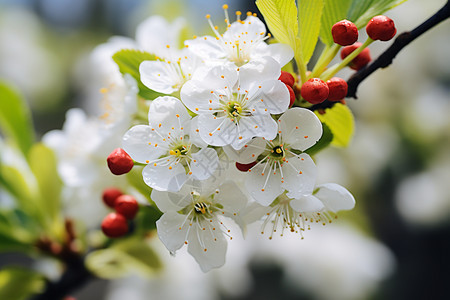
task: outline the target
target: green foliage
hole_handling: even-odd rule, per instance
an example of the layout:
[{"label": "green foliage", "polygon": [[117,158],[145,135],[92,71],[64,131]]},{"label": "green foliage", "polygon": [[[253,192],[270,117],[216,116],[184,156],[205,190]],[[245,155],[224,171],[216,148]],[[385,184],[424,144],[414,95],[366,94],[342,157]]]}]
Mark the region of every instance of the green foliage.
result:
[{"label": "green foliage", "polygon": [[333,135],[329,127],[324,123],[322,123],[323,131],[322,135],[319,141],[314,145],[310,148],[305,151],[305,152],[311,156],[314,155],[325,148],[331,143],[333,139]]},{"label": "green foliage", "polygon": [[[332,46],[334,43],[332,36],[331,31],[332,26],[337,22],[346,18],[348,9],[350,6],[352,0],[324,0],[325,5],[323,11],[321,21],[320,36],[321,40],[325,45]],[[365,0],[356,0],[362,2]]]},{"label": "green foliage", "polygon": [[0,128],[4,135],[9,139],[21,150],[25,157],[30,149],[34,139],[34,130],[32,124],[30,111],[22,97],[14,90],[4,83],[0,81]]},{"label": "green foliage", "polygon": [[137,230],[139,230],[143,236],[144,235],[148,232],[148,231],[157,229],[156,228],[156,221],[162,216],[162,212],[155,206],[141,206],[139,210],[139,212],[137,216]]},{"label": "green foliage", "polygon": [[120,72],[123,74],[129,74],[138,81],[139,95],[145,99],[150,99],[152,100],[164,94],[162,94],[154,91],[148,88],[141,82],[140,77],[139,67],[142,62],[148,60],[155,60],[155,55],[149,53],[144,51],[133,49],[124,49],[115,53],[112,58],[116,62],[119,67]]},{"label": "green foliage", "polygon": [[299,0],[298,8],[299,30],[299,35],[301,43],[302,55],[302,59],[305,64],[307,64],[311,57],[318,39],[320,28],[322,12],[324,7],[324,2],[321,0]]},{"label": "green foliage", "polygon": [[35,176],[39,189],[39,193],[36,197],[36,205],[41,211],[42,217],[47,228],[55,234],[58,234],[59,230],[58,226],[62,224],[60,219],[62,182],[58,175],[56,158],[52,150],[41,143],[33,145],[30,151],[30,167]]},{"label": "green foliage", "polygon": [[344,147],[348,146],[354,133],[354,121],[353,114],[347,106],[340,103],[336,103],[332,108],[325,109],[325,113],[323,114],[316,112],[316,114],[319,118],[321,122],[325,123],[331,131],[333,138],[331,144],[335,146]]},{"label": "green foliage", "polygon": [[11,300],[24,300],[29,298],[33,294],[41,292],[45,286],[45,282],[42,275],[34,271],[22,268],[7,268],[0,271],[0,299]]},{"label": "green foliage", "polygon": [[382,14],[387,11],[407,1],[408,0],[353,0],[347,15],[347,18],[353,22],[354,22],[358,29],[364,27],[372,17]]},{"label": "green foliage", "polygon": [[129,184],[144,196],[149,202],[149,203],[153,203],[151,200],[150,195],[152,190],[149,186],[144,183],[142,176],[142,171],[144,167],[142,166],[135,165],[130,172],[126,174],[127,179]]},{"label": "green foliage", "polygon": [[15,209],[16,210],[0,210],[0,252],[12,252],[10,251],[28,252],[32,250],[31,244],[37,235],[35,228],[35,223],[30,217],[19,210]]},{"label": "green foliage", "polygon": [[118,240],[111,247],[91,252],[86,258],[86,265],[88,269],[101,278],[110,279],[125,277],[136,271],[142,275],[150,275],[162,268],[162,264],[156,253],[148,244],[145,240],[139,237],[128,238],[130,239]]},{"label": "green foliage", "polygon": [[290,45],[294,50],[296,47],[296,38],[298,31],[297,9],[295,4],[295,0],[257,0],[256,5],[263,15],[269,29],[273,35],[280,43],[284,43]]}]

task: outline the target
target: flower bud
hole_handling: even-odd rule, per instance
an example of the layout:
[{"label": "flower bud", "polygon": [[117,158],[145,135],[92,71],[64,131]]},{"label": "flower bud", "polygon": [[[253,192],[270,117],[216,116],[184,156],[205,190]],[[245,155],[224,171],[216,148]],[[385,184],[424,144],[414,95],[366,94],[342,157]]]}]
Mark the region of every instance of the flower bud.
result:
[{"label": "flower bud", "polygon": [[131,157],[121,148],[117,148],[108,156],[107,161],[108,166],[111,172],[115,175],[121,175],[129,172],[132,168],[134,164],[134,163]]},{"label": "flower bud", "polygon": [[331,30],[334,42],[342,46],[346,46],[351,45],[357,41],[358,37],[358,30],[355,24],[348,20],[343,20],[338,22],[333,25]]},{"label": "flower bud", "polygon": [[128,224],[126,219],[123,215],[116,213],[109,213],[103,220],[101,226],[103,233],[107,236],[111,238],[114,238],[119,237],[125,235],[128,231]]},{"label": "flower bud", "polygon": [[257,163],[255,160],[254,162],[246,164],[241,164],[243,163],[236,162],[236,168],[240,171],[245,172],[249,171],[252,167],[256,165]]},{"label": "flower bud", "polygon": [[343,99],[347,95],[348,87],[347,82],[343,79],[338,77],[334,77],[329,80],[325,83],[328,85],[329,90],[329,94],[327,100],[332,101],[339,101]]},{"label": "flower bud", "polygon": [[294,103],[296,99],[295,93],[293,89],[291,88],[292,87],[286,84],[286,86],[288,89],[290,96],[290,100],[289,107],[293,107],[292,106]]},{"label": "flower bud", "polygon": [[292,88],[295,82],[295,80],[292,74],[288,72],[284,71],[281,71],[281,74],[278,80],[282,81],[284,83]]},{"label": "flower bud", "polygon": [[104,203],[108,206],[112,208],[114,208],[115,202],[117,198],[118,197],[122,195],[122,193],[119,189],[112,187],[110,188],[108,188],[103,191],[102,199]]},{"label": "flower bud", "polygon": [[366,27],[366,31],[369,37],[374,40],[387,41],[393,38],[397,31],[393,20],[383,15],[379,15],[372,18],[368,23]]},{"label": "flower bud", "polygon": [[126,218],[129,219],[133,219],[136,215],[139,209],[139,206],[136,200],[133,196],[129,195],[121,195],[116,199],[114,207],[117,213],[122,215]]},{"label": "flower bud", "polygon": [[[355,70],[358,70],[362,68],[368,64],[371,60],[370,49],[366,48],[359,54],[350,62],[349,67]],[[341,51],[341,58],[344,59],[351,53],[362,45],[362,44],[358,42],[354,44],[349,46],[344,47]]]},{"label": "flower bud", "polygon": [[301,90],[301,95],[304,99],[310,103],[314,104],[318,104],[322,102],[326,99],[327,99],[329,93],[329,89],[326,83],[322,80],[318,78],[312,78],[307,81],[302,85]]}]

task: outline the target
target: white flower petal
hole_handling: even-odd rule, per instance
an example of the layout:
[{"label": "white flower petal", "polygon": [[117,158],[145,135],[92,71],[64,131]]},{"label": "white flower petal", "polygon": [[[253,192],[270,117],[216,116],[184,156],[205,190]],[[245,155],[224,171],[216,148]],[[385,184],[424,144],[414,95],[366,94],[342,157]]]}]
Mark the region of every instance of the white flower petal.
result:
[{"label": "white flower petal", "polygon": [[297,198],[303,195],[312,194],[314,188],[317,175],[317,168],[310,156],[303,152],[300,156],[291,157],[284,162],[282,166],[283,178],[283,182],[282,186],[288,191],[287,195],[292,198]]},{"label": "white flower petal", "polygon": [[190,129],[189,139],[191,143],[200,148],[204,148],[207,147],[207,143],[200,137],[198,123],[198,115],[191,120]]},{"label": "white flower petal", "polygon": [[223,206],[223,211],[231,213],[236,213],[245,208],[248,201],[247,197],[245,196],[235,182],[231,181],[226,181],[218,188],[218,192],[215,196],[214,200]]},{"label": "white flower petal", "polygon": [[239,82],[241,89],[246,90],[250,90],[261,85],[263,86],[265,81],[270,80],[277,80],[281,74],[281,68],[277,61],[267,56],[265,56],[257,60],[251,61],[243,66],[239,68]]},{"label": "white flower petal", "polygon": [[253,163],[258,157],[265,149],[266,143],[263,138],[254,138],[243,147],[239,150],[236,150],[230,146],[223,147],[223,149],[229,158],[234,161],[244,164]]},{"label": "white flower petal", "polygon": [[355,200],[352,194],[348,190],[341,186],[337,184],[333,183],[328,183],[317,186],[318,190],[314,195],[323,202],[327,210],[334,212],[341,210],[349,210],[354,208],[355,204]]},{"label": "white flower petal", "polygon": [[[193,225],[190,230],[188,240],[188,251],[196,260],[203,272],[207,272],[214,268],[220,267],[224,265],[227,248],[227,243],[223,234],[220,230],[203,230],[196,225]],[[213,222],[209,224],[209,222],[204,226],[212,226],[218,229],[220,228],[219,222]]]},{"label": "white flower petal", "polygon": [[168,211],[176,212],[187,206],[188,204],[192,202],[192,197],[189,191],[184,190],[185,184],[179,192],[175,193],[163,191],[159,191],[154,188],[151,193],[151,198],[155,203],[160,211],[165,212],[170,212]]},{"label": "white flower petal", "polygon": [[136,161],[140,163],[149,163],[147,162],[158,158],[167,152],[167,149],[161,145],[165,144],[160,137],[152,130],[150,126],[144,125],[136,125],[130,129],[124,134],[122,142],[122,146],[125,151]]},{"label": "white flower petal", "polygon": [[149,88],[155,91],[166,94],[170,94],[178,90],[181,86],[183,82],[182,78],[180,76],[168,62],[162,61],[156,60],[158,61],[144,61],[139,65],[140,78],[143,84]]},{"label": "white flower petal", "polygon": [[193,52],[197,54],[198,56],[203,57],[209,59],[219,59],[225,57],[226,54],[223,49],[220,45],[220,41],[213,37],[209,36],[202,36],[195,39],[185,41],[185,45]]},{"label": "white flower petal", "polygon": [[284,190],[281,186],[281,179],[280,172],[275,172],[267,166],[264,171],[264,164],[255,167],[250,170],[252,171],[248,173],[248,177],[246,181],[246,187],[253,199],[262,205],[267,206],[271,204],[276,197],[283,193]]},{"label": "white flower petal", "polygon": [[[223,37],[226,39],[236,40],[238,36],[242,38],[253,39],[265,36],[266,32],[266,28],[263,22],[259,18],[252,16],[247,16],[247,18],[242,22],[233,22],[224,34]],[[245,35],[241,34],[245,32]]]},{"label": "white flower petal", "polygon": [[193,154],[192,155],[192,159],[190,165],[193,177],[198,180],[204,180],[210,177],[214,173],[218,166],[219,162],[218,156],[216,150],[209,148],[204,148],[199,151]]},{"label": "white flower petal", "polygon": [[215,146],[223,146],[231,144],[238,136],[236,125],[227,117],[216,118],[213,114],[200,114],[198,120],[198,124],[200,136],[207,144]]},{"label": "white flower petal", "polygon": [[239,149],[246,144],[249,140],[255,136],[263,137],[268,140],[271,140],[275,138],[277,133],[277,125],[275,120],[269,115],[252,115],[254,116],[244,117],[239,120],[239,136],[242,136],[242,139],[238,141],[240,143],[235,143],[236,147],[232,144],[235,149]]},{"label": "white flower petal", "polygon": [[314,145],[322,136],[322,126],[317,116],[309,110],[295,107],[288,110],[279,118],[279,128],[282,133],[283,142],[293,148],[303,151]]},{"label": "white flower petal", "polygon": [[280,43],[277,43],[273,44],[269,44],[266,50],[266,55],[271,57],[278,62],[281,67],[285,66],[287,63],[293,59],[294,53],[292,49],[289,45]]},{"label": "white flower petal", "polygon": [[187,216],[172,211],[164,213],[161,217],[156,223],[158,236],[162,242],[168,250],[173,252],[181,248],[186,240],[187,231],[189,228],[189,222],[185,222]]},{"label": "white flower petal", "polygon": [[149,186],[157,190],[162,191],[170,191],[175,192],[180,190],[180,189],[187,179],[185,168],[179,163],[175,164],[173,161],[170,165],[156,165],[150,164],[146,166],[143,170],[143,178],[145,183]]},{"label": "white flower petal", "polygon": [[219,101],[219,97],[215,93],[211,93],[212,89],[204,87],[203,84],[195,80],[191,80],[187,82],[181,87],[180,97],[184,105],[193,112],[197,114],[211,113],[213,112],[209,110],[217,110],[220,106]]},{"label": "white flower petal", "polygon": [[231,63],[223,63],[223,64],[211,66],[203,66],[197,69],[192,78],[192,80],[196,81],[196,84],[200,87],[207,90],[215,90],[224,91],[233,88],[236,83],[238,79],[238,73],[237,69],[235,65]]},{"label": "white flower petal", "polygon": [[284,112],[288,109],[290,101],[290,95],[288,89],[284,83],[278,80],[271,80],[269,81],[265,81],[262,86],[262,93],[260,94],[260,98],[263,99],[263,102],[266,106],[268,110],[271,114],[279,114]]},{"label": "white flower petal", "polygon": [[317,212],[321,211],[324,207],[323,203],[317,198],[315,196],[311,195],[307,195],[303,196],[298,199],[294,199],[290,201],[290,205],[295,211],[303,213],[316,212]]},{"label": "white flower petal", "polygon": [[177,137],[180,136],[184,136],[184,132],[189,132],[189,124],[191,118],[185,107],[179,99],[169,96],[165,96],[157,98],[151,102],[148,115],[149,122],[152,127],[158,130],[159,133],[167,135],[171,132],[173,136]]}]

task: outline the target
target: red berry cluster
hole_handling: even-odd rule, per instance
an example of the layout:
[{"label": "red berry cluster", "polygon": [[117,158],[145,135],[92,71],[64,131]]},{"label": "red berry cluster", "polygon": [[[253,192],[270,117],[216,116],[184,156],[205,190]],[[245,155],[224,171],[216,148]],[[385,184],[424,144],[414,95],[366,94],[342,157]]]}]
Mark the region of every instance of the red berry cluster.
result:
[{"label": "red berry cluster", "polygon": [[285,71],[281,71],[281,76],[280,74],[279,80],[283,82],[285,84],[289,91],[290,95],[290,102],[289,107],[292,107],[293,103],[294,104],[296,97],[295,93],[293,89],[295,83],[295,79],[291,73]]},{"label": "red berry cluster", "polygon": [[113,213],[109,213],[103,220],[101,226],[103,232],[107,237],[113,238],[120,237],[124,235],[129,231],[128,220],[132,220],[136,215],[139,209],[139,206],[136,200],[133,196],[124,194],[119,190],[115,188],[108,188],[104,190],[102,198],[104,203],[109,207],[114,209],[116,211]]},{"label": "red berry cluster", "polygon": [[132,159],[127,152],[125,152],[122,148],[118,148],[111,152],[107,158],[107,163],[110,170],[114,175],[121,175],[127,173],[133,168],[134,164],[134,163]]},{"label": "red berry cluster", "polygon": [[348,87],[347,83],[343,78],[334,77],[329,80],[325,82],[319,78],[312,78],[303,84],[301,88],[301,94],[302,98],[312,104],[317,104],[321,103],[326,100],[333,101],[339,101],[345,98],[347,91]]}]

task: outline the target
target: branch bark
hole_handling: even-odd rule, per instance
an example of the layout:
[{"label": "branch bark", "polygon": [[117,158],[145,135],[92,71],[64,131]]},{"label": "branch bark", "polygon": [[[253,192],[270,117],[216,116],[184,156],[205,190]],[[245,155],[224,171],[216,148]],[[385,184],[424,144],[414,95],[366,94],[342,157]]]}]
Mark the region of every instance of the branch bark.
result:
[{"label": "branch bark", "polygon": [[410,43],[424,33],[441,22],[449,18],[450,16],[450,0],[445,5],[428,19],[410,32],[405,32],[399,35],[391,46],[373,62],[350,77],[348,81],[348,90],[347,97],[351,97],[357,99],[356,92],[360,83],[378,69],[387,67],[392,64],[393,60],[400,51]]}]

